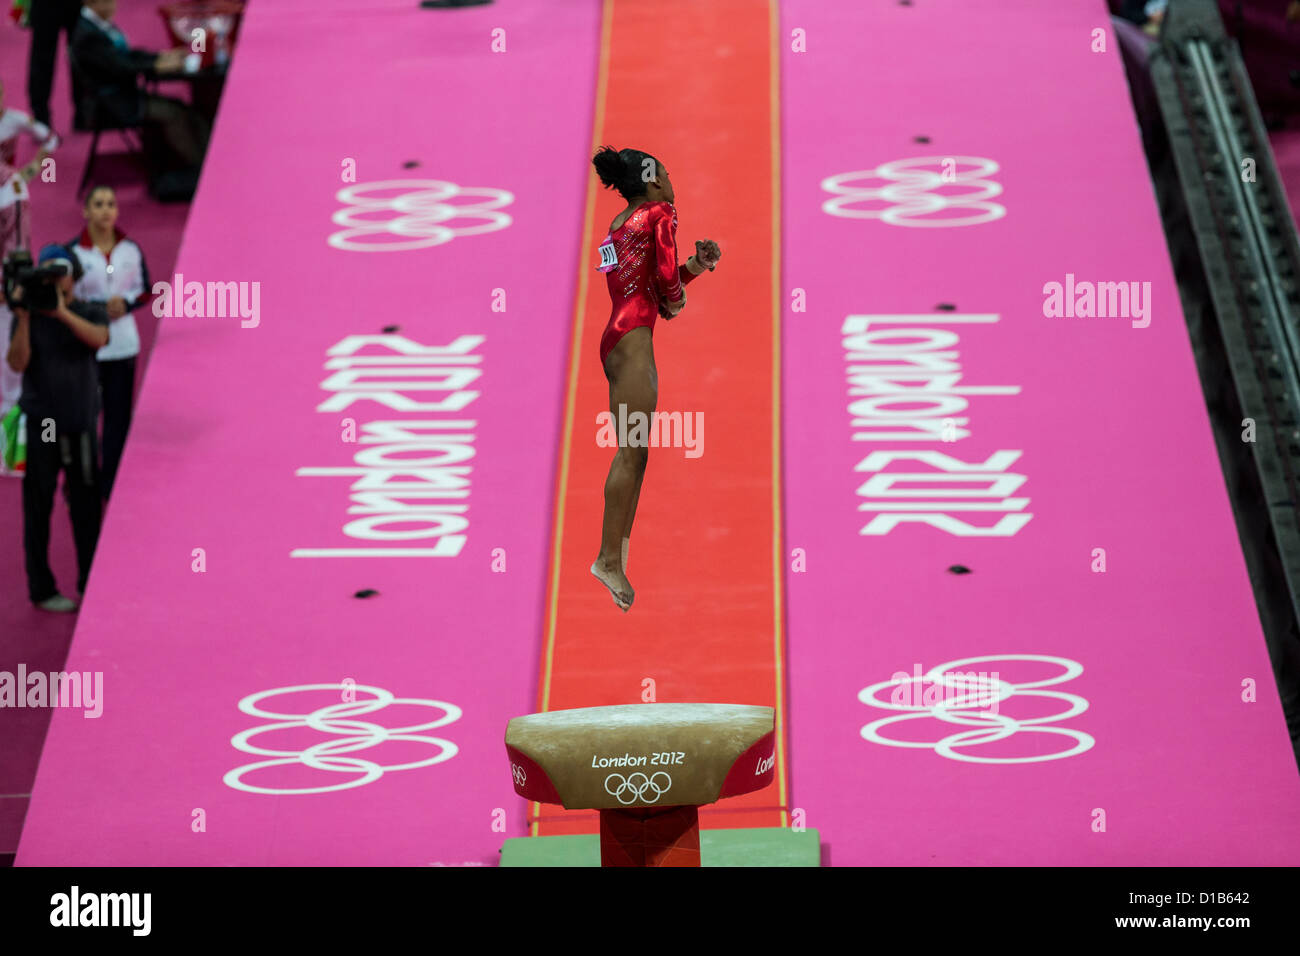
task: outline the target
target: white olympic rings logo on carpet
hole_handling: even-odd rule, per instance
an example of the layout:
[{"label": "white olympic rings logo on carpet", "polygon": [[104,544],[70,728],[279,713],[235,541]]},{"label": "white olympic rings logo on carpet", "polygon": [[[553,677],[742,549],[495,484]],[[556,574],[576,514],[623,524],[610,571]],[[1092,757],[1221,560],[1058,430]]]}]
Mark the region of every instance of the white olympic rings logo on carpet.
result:
[{"label": "white olympic rings logo on carpet", "polygon": [[523,786],[527,779],[526,771],[516,764],[511,763],[512,775],[516,786]]},{"label": "white olympic rings logo on carpet", "polygon": [[[884,709],[910,712],[874,721],[861,729],[862,736],[872,742],[897,747],[932,749],[948,759],[978,763],[1013,764],[1061,759],[1083,753],[1094,747],[1095,739],[1083,731],[1042,725],[1074,717],[1088,709],[1089,702],[1076,694],[1039,689],[1072,680],[1084,671],[1082,665],[1067,658],[1024,654],[1006,654],[965,658],[937,666],[920,678],[920,682],[942,683],[946,687],[957,687],[966,692],[927,706],[880,701],[876,696],[879,691],[917,683],[917,678],[883,681],[863,689],[858,695],[861,703]],[[957,749],[1000,741],[1021,732],[1054,734],[1072,738],[1075,742],[1072,748],[1050,754],[1021,757],[978,757]],[[1063,667],[1066,672],[1053,678],[1016,684],[994,678],[966,673],[949,675],[950,671],[970,665],[993,661],[1028,661],[1049,663]],[[895,740],[881,736],[878,730],[890,724],[923,718],[936,718],[947,723],[971,726],[977,729],[956,732],[936,742]],[[1067,702],[1069,706],[1064,712],[1023,720],[974,708],[991,705],[995,693],[998,704],[1014,696],[1054,698]]]},{"label": "white olympic rings logo on carpet", "polygon": [[[646,803],[654,803],[671,788],[671,778],[667,773],[657,772],[650,776],[640,772],[635,772],[626,777],[617,773],[610,774],[605,781],[606,792],[615,797],[623,804],[629,805],[639,800]],[[618,781],[617,789],[611,789],[611,782]],[[647,790],[653,791],[653,796],[649,797],[644,796]],[[660,778],[667,782],[662,784],[655,782]]]},{"label": "white olympic rings logo on carpet", "polygon": [[[462,187],[450,182],[434,180],[390,180],[348,186],[338,192],[336,198],[349,206],[332,214],[333,223],[347,228],[330,236],[328,242],[333,247],[350,251],[373,252],[403,251],[440,245],[460,236],[484,233],[505,228],[513,222],[511,216],[498,210],[514,201],[513,193],[489,187]],[[483,197],[474,202],[456,203],[445,202],[455,197]],[[452,220],[480,220],[477,224],[451,225]]]},{"label": "white olympic rings logo on carpet", "polygon": [[[1005,206],[987,201],[1002,193],[1002,185],[982,178],[999,171],[999,164],[987,158],[958,156],[954,157],[926,157],[898,160],[883,164],[874,169],[849,172],[826,178],[820,184],[822,189],[836,195],[821,205],[824,212],[842,218],[879,219],[891,225],[914,227],[952,227],[972,225],[997,220],[1006,214]],[[979,186],[978,191],[956,194],[933,191],[946,186]],[[890,184],[879,188],[850,185],[855,181],[864,179],[890,180]],[[868,209],[856,208],[855,204],[873,200],[891,203],[885,208]],[[932,216],[947,209],[972,210],[972,215]],[[955,164],[975,169],[953,169],[953,178],[945,180],[943,171]]]},{"label": "white olympic rings logo on carpet", "polygon": [[[385,772],[431,766],[454,757],[459,750],[455,744],[442,738],[416,735],[417,731],[431,730],[454,722],[462,716],[462,709],[452,704],[439,701],[398,697],[385,689],[363,685],[346,685],[348,689],[374,695],[373,699],[342,702],[323,707],[309,713],[283,713],[259,709],[258,703],[269,696],[314,691],[342,692],[345,685],[321,683],[278,688],[253,694],[240,701],[238,709],[249,715],[277,720],[273,723],[243,731],[232,738],[232,745],[242,752],[278,758],[249,764],[228,772],[223,779],[226,785],[245,792],[280,795],[319,793],[349,789],[377,781]],[[250,772],[265,768],[297,764],[332,773],[363,774],[357,778],[327,786],[283,789],[257,786],[244,782],[243,777]],[[386,766],[366,759],[341,755],[376,746],[389,741],[417,742],[437,747],[439,751],[431,758]],[[444,712],[441,717],[423,724],[393,728],[354,718],[373,713],[391,704],[410,705],[435,708]],[[308,728],[326,734],[338,735],[339,739],[326,740],[301,750],[268,749],[249,742],[252,738],[268,731]]]}]

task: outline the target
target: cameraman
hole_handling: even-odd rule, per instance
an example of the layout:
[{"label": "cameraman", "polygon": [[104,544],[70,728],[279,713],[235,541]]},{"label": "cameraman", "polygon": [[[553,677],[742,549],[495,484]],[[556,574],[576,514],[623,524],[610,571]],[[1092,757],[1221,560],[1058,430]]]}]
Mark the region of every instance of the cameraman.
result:
[{"label": "cameraman", "polygon": [[10,291],[10,306],[16,317],[7,357],[10,367],[24,374],[20,404],[27,417],[27,463],[23,482],[24,542],[30,600],[43,611],[72,612],[78,605],[59,593],[48,560],[51,512],[60,469],[65,473],[64,490],[68,503],[79,567],[78,591],[84,593],[100,528],[101,498],[98,483],[96,428],[99,406],[96,352],[109,341],[108,316],[103,306],[68,300],[81,268],[74,253],[53,243],[40,250],[39,266],[64,269],[61,277],[31,280],[54,285],[53,308],[28,308],[34,288],[18,283]]}]

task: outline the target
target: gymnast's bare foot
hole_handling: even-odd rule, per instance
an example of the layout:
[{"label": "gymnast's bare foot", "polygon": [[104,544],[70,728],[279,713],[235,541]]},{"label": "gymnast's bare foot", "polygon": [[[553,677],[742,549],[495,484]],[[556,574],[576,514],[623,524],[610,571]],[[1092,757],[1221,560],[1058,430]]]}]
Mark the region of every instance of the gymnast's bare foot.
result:
[{"label": "gymnast's bare foot", "polygon": [[634,590],[620,568],[598,557],[591,567],[591,573],[603,584],[607,587],[615,603],[625,612],[630,608],[634,598]]}]

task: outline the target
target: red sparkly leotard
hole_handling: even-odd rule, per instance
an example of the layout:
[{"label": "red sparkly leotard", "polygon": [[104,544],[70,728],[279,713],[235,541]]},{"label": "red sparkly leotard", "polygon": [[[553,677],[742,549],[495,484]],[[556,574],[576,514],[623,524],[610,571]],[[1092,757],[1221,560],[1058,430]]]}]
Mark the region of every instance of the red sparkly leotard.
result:
[{"label": "red sparkly leotard", "polygon": [[[674,206],[666,202],[648,202],[635,209],[623,224],[611,233],[601,247],[612,245],[616,263],[606,272],[608,288],[612,303],[611,315],[600,342],[600,359],[603,366],[608,355],[627,332],[639,327],[649,327],[652,333],[661,302],[678,301],[683,295],[682,287],[696,277],[685,264],[678,266],[675,236],[677,223]],[[601,257],[607,261],[608,251]]]}]

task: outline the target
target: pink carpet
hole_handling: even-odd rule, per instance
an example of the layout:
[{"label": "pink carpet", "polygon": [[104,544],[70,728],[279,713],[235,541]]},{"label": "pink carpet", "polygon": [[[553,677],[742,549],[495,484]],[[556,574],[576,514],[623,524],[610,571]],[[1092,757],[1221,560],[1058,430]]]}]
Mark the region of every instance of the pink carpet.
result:
[{"label": "pink carpet", "polygon": [[[105,673],[104,716],[92,721],[66,709],[54,714],[17,860],[19,864],[492,864],[504,837],[525,833],[525,803],[511,796],[501,737],[508,717],[532,710],[559,417],[587,164],[599,6],[528,2],[446,13],[422,11],[407,0],[251,3],[177,269],[189,281],[261,284],[258,318],[165,318],[67,667]],[[493,27],[516,39],[502,55],[489,49]],[[201,548],[207,570],[191,570]]]}]

